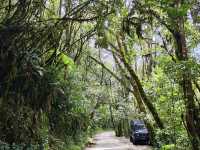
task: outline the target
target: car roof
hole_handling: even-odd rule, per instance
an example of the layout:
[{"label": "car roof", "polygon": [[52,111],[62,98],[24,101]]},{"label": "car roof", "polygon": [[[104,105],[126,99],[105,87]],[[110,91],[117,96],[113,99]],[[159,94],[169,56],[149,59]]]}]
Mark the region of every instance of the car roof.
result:
[{"label": "car roof", "polygon": [[145,124],[143,120],[131,120],[130,123],[131,125],[144,124]]}]

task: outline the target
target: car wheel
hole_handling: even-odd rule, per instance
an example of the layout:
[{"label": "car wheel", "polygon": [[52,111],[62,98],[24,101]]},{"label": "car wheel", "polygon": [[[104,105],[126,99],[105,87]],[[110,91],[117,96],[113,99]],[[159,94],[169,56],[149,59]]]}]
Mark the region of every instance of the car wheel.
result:
[{"label": "car wheel", "polygon": [[137,144],[135,140],[136,139],[132,139],[132,142],[135,146]]},{"label": "car wheel", "polygon": [[133,140],[131,136],[130,137],[130,142],[134,143],[133,142]]},{"label": "car wheel", "polygon": [[151,145],[150,139],[149,141],[148,139],[147,145]]},{"label": "car wheel", "polygon": [[144,142],[145,145],[149,145],[150,141],[148,140]]}]

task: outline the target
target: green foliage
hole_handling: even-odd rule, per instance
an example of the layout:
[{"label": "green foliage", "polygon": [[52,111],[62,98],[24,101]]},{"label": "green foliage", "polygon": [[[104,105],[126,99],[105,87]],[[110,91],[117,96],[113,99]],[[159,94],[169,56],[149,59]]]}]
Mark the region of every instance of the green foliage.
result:
[{"label": "green foliage", "polygon": [[173,144],[169,144],[171,145],[166,145],[162,146],[161,150],[175,150],[175,145]]},{"label": "green foliage", "polygon": [[190,7],[192,7],[188,4],[184,4],[186,5],[181,5],[181,7],[179,8],[171,8],[173,7],[166,8],[167,12],[169,15],[169,16],[173,16],[171,17],[176,18],[182,16],[186,16]]},{"label": "green foliage", "polygon": [[78,146],[74,145],[71,146],[66,149],[69,150],[80,150],[82,149]]},{"label": "green foliage", "polygon": [[[118,136],[129,136],[129,119],[144,119],[153,126],[154,136],[154,146],[161,149],[179,149],[190,148],[190,142],[185,126],[186,101],[184,97],[184,92],[181,88],[184,79],[184,75],[188,75],[187,80],[191,81],[194,98],[194,106],[193,110],[199,112],[199,94],[200,64],[192,52],[199,44],[200,36],[198,26],[191,19],[190,15],[198,21],[198,5],[197,1],[151,0],[139,0],[129,1],[117,0],[89,1],[69,0],[65,1],[53,0],[46,2],[42,0],[7,1],[0,0],[0,104],[0,142],[4,143],[6,150],[10,144],[19,149],[20,144],[36,147],[41,146],[45,149],[59,150],[81,150],[91,135],[99,128],[113,128]],[[164,129],[157,129],[155,122],[150,112],[152,107],[155,107],[155,111],[164,124]],[[184,49],[180,50],[180,45],[184,46],[188,59],[180,60],[176,53],[182,53]],[[91,56],[99,60],[102,65],[98,65],[90,59]],[[145,102],[144,95],[151,106],[150,110]],[[177,42],[182,34],[181,44]],[[145,109],[141,111],[140,102]],[[142,82],[141,88],[136,81]],[[136,99],[136,93],[141,100]],[[123,64],[123,57],[127,62]],[[115,75],[116,80],[110,74]],[[145,90],[142,94],[140,89]],[[112,55],[116,56],[115,60]],[[106,72],[110,69],[110,73]]]}]

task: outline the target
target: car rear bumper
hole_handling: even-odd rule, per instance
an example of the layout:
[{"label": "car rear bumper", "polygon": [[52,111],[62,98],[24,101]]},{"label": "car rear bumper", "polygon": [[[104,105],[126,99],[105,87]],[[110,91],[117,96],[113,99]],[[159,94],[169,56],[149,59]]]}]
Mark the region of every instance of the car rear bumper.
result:
[{"label": "car rear bumper", "polygon": [[142,141],[146,142],[144,141],[149,141],[149,139],[135,139],[136,142]]},{"label": "car rear bumper", "polygon": [[136,141],[149,141],[151,139],[148,137],[139,137],[129,136]]},{"label": "car rear bumper", "polygon": [[141,142],[139,141],[144,142],[149,141],[149,137],[134,137],[134,140],[137,142]]}]

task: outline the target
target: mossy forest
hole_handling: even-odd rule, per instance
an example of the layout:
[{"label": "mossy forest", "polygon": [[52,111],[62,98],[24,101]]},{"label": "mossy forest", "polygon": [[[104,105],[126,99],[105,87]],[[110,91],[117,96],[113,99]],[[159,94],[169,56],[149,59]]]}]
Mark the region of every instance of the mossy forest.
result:
[{"label": "mossy forest", "polygon": [[[200,150],[200,0],[194,0],[0,0],[0,150],[83,150],[91,144],[95,135],[102,132],[109,131],[115,132],[116,138],[130,136],[130,120],[143,120],[149,132],[150,140],[150,149],[161,150]],[[144,150],[138,146],[133,150]],[[109,150],[104,148],[94,150]]]}]

